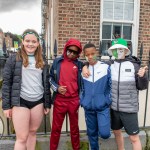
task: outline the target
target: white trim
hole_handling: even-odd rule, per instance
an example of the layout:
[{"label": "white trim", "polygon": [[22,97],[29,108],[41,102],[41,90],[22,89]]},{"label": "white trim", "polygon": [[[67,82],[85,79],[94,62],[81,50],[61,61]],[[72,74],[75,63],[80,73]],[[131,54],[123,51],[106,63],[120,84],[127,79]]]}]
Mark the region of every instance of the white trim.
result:
[{"label": "white trim", "polygon": [[117,23],[123,23],[132,24],[134,22],[132,21],[120,20],[113,20],[107,19],[103,19],[103,22],[108,22],[112,23],[110,22]]},{"label": "white trim", "polygon": [[132,40],[133,50],[133,54],[131,54],[137,56],[138,48],[138,44],[139,30],[139,24],[140,10],[140,0],[134,0],[134,8],[135,6],[134,13],[134,22],[133,26],[136,25],[136,26],[132,28],[134,29],[132,32]]},{"label": "white trim", "polygon": [[100,12],[100,33],[99,31],[100,36],[98,37],[100,37],[100,41],[102,41],[102,29],[103,15],[103,7],[102,7],[104,3],[103,4],[103,0],[99,0],[101,1],[101,2],[100,6],[101,4]]}]

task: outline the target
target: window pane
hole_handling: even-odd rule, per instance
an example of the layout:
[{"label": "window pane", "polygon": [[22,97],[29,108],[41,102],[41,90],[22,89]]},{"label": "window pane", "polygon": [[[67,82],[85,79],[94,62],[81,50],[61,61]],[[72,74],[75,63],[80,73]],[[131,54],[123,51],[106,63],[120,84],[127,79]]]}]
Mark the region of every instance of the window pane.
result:
[{"label": "window pane", "polygon": [[132,2],[133,4],[134,0],[125,0],[125,2]]},{"label": "window pane", "polygon": [[103,13],[103,18],[106,19],[113,19],[113,2],[104,2]]},{"label": "window pane", "polygon": [[123,26],[123,38],[127,40],[131,40],[132,26],[131,25],[129,26]]},{"label": "window pane", "polygon": [[124,15],[124,20],[128,20],[132,21],[133,19],[133,13],[134,7],[133,3],[127,3],[129,4],[125,4]]},{"label": "window pane", "polygon": [[102,39],[111,39],[111,25],[107,24],[104,24],[102,30]]},{"label": "window pane", "polygon": [[127,46],[130,50],[132,54],[132,49],[133,51],[132,46],[132,42],[131,41],[127,41]]},{"label": "window pane", "polygon": [[118,38],[122,37],[121,36],[121,25],[117,24],[119,25],[113,25],[113,33],[112,37],[113,39]]},{"label": "window pane", "polygon": [[102,40],[102,54],[100,54],[105,56],[108,55],[107,51],[110,46],[111,46],[111,40]]},{"label": "window pane", "polygon": [[124,2],[124,0],[113,0],[116,2]]},{"label": "window pane", "polygon": [[123,3],[115,2],[114,5],[114,19],[117,20],[123,20]]}]

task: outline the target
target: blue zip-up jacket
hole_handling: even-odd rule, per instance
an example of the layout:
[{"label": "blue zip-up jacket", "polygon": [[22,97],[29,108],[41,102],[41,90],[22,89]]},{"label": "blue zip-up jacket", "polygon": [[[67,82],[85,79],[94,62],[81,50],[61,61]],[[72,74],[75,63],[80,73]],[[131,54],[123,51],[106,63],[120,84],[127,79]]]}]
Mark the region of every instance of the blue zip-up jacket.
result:
[{"label": "blue zip-up jacket", "polygon": [[91,72],[91,76],[87,77],[89,78],[82,77],[83,80],[82,81],[83,86],[82,91],[80,97],[80,102],[82,107],[87,110],[97,110],[101,111],[110,106],[111,102],[111,98],[110,94],[111,88],[111,80],[110,67],[109,65],[99,61],[93,66],[89,65],[89,71]]}]

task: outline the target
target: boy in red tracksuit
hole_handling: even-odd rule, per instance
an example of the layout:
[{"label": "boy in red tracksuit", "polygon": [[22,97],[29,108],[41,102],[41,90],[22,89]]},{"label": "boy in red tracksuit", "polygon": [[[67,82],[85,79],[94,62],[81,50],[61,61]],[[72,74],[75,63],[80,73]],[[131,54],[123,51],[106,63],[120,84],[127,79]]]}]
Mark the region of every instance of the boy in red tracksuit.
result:
[{"label": "boy in red tracksuit", "polygon": [[50,150],[56,150],[58,146],[61,130],[62,126],[66,113],[68,113],[70,122],[71,139],[73,150],[79,150],[80,145],[79,138],[78,116],[79,100],[79,94],[80,88],[79,90],[81,78],[82,62],[78,60],[79,54],[81,53],[82,49],[81,44],[78,40],[74,39],[69,39],[66,43],[63,54],[61,57],[55,59],[51,68],[50,73],[50,81],[51,87],[53,90],[53,96],[54,100],[52,128],[50,140]]}]

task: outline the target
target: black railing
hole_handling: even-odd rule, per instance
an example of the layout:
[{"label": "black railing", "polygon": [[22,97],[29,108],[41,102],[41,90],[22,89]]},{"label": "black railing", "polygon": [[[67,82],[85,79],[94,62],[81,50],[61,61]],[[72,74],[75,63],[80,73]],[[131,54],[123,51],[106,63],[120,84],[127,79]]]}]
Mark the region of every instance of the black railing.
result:
[{"label": "black railing", "polygon": [[[142,63],[142,64],[146,64],[148,67],[148,76],[150,82],[150,52],[149,50],[149,55],[146,59],[142,59],[143,49],[143,45],[141,45],[140,52],[139,60],[140,59]],[[147,112],[148,95],[149,91],[150,93],[149,85],[148,88],[146,91],[146,95],[145,106],[143,126],[140,126],[140,128],[146,128],[150,127],[150,125],[146,126]],[[44,116],[44,121],[43,132],[38,133],[39,135],[43,135],[44,133],[44,135],[49,134],[50,129],[46,129],[48,128],[47,123],[47,118],[48,117]],[[6,136],[8,137],[15,136],[15,134],[12,134],[10,131],[10,121],[11,120],[7,119],[7,124],[5,125],[5,129],[7,129],[7,133],[3,136],[7,137]],[[2,73],[6,59],[5,57],[0,57],[0,77],[2,77]],[[68,133],[69,131],[69,127],[68,116],[66,113],[66,126],[65,131],[61,132],[64,133]],[[58,57],[57,56],[57,42],[55,39],[54,54],[54,58]],[[100,55],[99,54],[99,59],[101,60],[104,58]],[[52,64],[53,60],[53,59],[46,59],[49,60]],[[80,132],[85,132],[85,130],[81,131],[80,129]],[[108,58],[111,59],[111,56]],[[84,62],[84,59],[80,59],[83,60]],[[50,63],[50,67],[51,65]],[[100,48],[99,49],[100,51]]]}]

